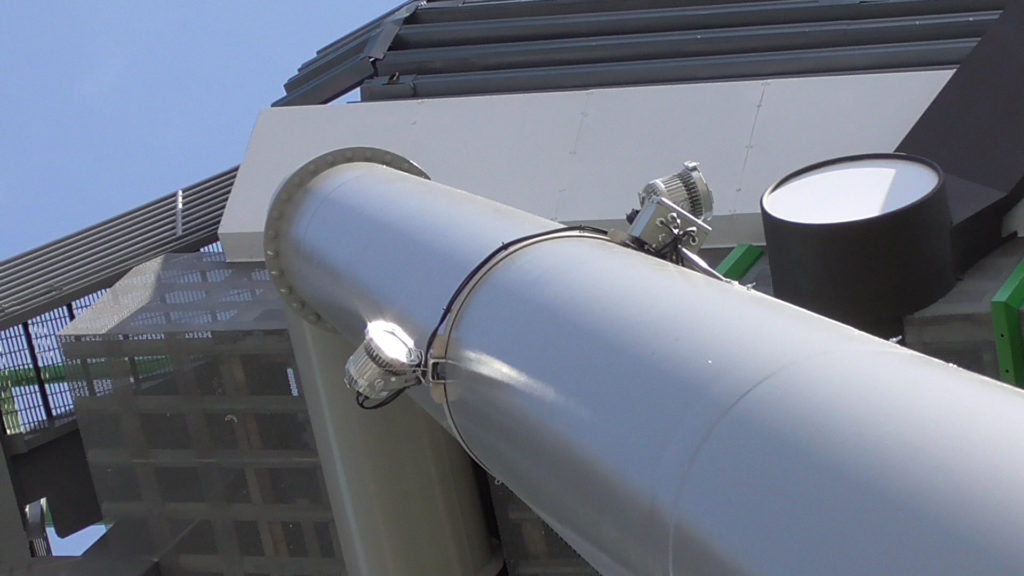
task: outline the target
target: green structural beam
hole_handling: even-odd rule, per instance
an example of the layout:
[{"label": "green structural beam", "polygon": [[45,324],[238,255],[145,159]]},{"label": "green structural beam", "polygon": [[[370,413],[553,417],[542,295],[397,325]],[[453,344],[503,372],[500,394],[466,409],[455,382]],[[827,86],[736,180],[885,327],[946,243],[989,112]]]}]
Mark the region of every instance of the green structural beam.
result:
[{"label": "green structural beam", "polygon": [[991,307],[1000,376],[1003,381],[1018,386],[1024,385],[1024,341],[1021,334],[1020,309],[1024,302],[1024,260],[1015,269],[991,301]]},{"label": "green structural beam", "polygon": [[730,253],[721,263],[716,270],[721,275],[731,280],[738,281],[746,275],[763,254],[763,249],[759,247],[749,244],[742,244],[737,246]]}]

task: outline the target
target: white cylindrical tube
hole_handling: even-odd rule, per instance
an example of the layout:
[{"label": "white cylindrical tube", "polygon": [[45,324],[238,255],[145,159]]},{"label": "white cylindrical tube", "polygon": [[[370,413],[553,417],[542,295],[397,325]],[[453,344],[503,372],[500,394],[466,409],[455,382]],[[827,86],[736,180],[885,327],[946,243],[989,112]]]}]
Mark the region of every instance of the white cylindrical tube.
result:
[{"label": "white cylindrical tube", "polygon": [[[1014,389],[923,356],[733,284],[717,281],[601,239],[569,237],[534,243],[505,256],[475,282],[450,320],[445,371],[450,415],[467,450],[556,529],[577,551],[605,576],[681,574],[1024,574],[1024,548],[1014,541],[1024,528],[1024,395]],[[283,186],[268,223],[268,264],[298,310],[356,339],[370,320],[396,321],[422,347],[463,278],[498,245],[558,225],[535,216],[379,165],[321,161],[320,168]],[[414,397],[436,416],[441,412],[427,394]]]}]

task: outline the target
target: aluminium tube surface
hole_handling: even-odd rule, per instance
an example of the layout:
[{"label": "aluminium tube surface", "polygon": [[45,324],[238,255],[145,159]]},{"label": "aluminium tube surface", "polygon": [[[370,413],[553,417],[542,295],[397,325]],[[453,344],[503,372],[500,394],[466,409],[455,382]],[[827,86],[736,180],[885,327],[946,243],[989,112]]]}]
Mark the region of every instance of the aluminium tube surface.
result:
[{"label": "aluminium tube surface", "polygon": [[[498,262],[471,290],[450,326],[447,391],[452,418],[472,454],[556,529],[577,551],[605,576],[717,574],[757,575],[1024,574],[1024,422],[1024,395],[1014,389],[923,356],[731,283],[717,281],[606,241],[579,237],[554,239],[524,247]],[[421,348],[456,287],[471,269],[500,243],[558,226],[550,221],[382,166],[359,163],[330,168],[311,182],[279,222],[279,268],[298,295],[349,339],[360,340],[366,321],[385,319],[399,322]],[[413,396],[437,417],[440,409],[420,390]]]}]

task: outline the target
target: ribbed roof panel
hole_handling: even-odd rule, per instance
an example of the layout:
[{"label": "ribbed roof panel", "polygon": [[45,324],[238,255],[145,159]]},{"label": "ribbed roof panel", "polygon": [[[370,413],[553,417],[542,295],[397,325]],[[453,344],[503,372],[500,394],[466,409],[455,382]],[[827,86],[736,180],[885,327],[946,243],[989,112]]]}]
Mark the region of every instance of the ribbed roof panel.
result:
[{"label": "ribbed roof panel", "polygon": [[0,328],[14,325],[53,308],[55,302],[64,303],[111,285],[134,266],[170,252],[194,250],[217,241],[217,231],[237,170],[233,168],[187,188],[178,193],[169,194],[136,209],[81,231],[0,263]]},{"label": "ribbed roof panel", "polygon": [[384,57],[376,63],[377,75],[363,85],[363,100],[465,95],[769,77],[883,71],[955,66],[999,16],[1005,0],[897,0],[873,2],[768,1],[754,2],[580,2],[576,0],[556,0],[548,2],[476,3],[428,3],[407,18]]},{"label": "ribbed roof panel", "polygon": [[[314,81],[321,84],[320,94],[345,92],[361,85],[363,100],[373,100],[586,88],[798,75],[883,71],[955,66],[1000,15],[1007,0],[882,0],[867,2],[803,0],[731,1],[634,0],[628,3],[609,0],[560,0],[501,2],[455,0],[406,5],[405,10],[345,38],[304,66],[286,87],[290,94],[281,103],[296,103],[301,93],[292,89]],[[351,60],[358,46],[365,47],[356,61]],[[365,46],[376,45],[377,54],[369,54]]]}]

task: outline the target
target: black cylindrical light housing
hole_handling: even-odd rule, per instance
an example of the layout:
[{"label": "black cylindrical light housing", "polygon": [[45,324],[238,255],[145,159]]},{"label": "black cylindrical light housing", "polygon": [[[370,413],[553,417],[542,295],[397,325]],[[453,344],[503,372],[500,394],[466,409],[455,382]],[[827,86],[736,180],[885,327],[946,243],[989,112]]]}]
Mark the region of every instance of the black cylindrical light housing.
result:
[{"label": "black cylindrical light housing", "polygon": [[761,207],[775,297],[884,338],[902,334],[902,317],[929,305],[949,291],[955,282],[951,240],[951,217],[940,167],[932,161],[919,157],[889,152],[842,157],[808,166],[787,176],[771,187],[762,198]]}]

